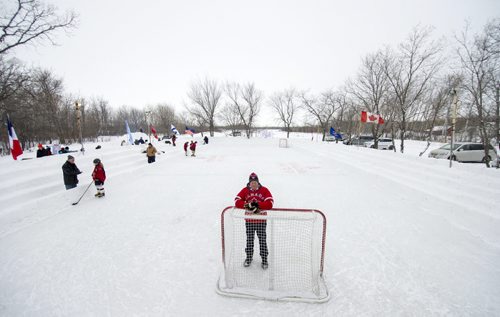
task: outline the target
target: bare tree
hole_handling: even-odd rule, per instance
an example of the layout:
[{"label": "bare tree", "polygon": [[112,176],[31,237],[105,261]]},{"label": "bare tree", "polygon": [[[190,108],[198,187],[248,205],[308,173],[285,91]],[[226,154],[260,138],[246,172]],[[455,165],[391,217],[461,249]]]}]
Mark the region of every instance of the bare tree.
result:
[{"label": "bare tree", "polygon": [[438,59],[441,48],[437,43],[430,41],[431,33],[431,27],[422,28],[416,27],[410,34],[407,40],[399,45],[397,53],[386,52],[384,70],[389,84],[394,95],[395,106],[397,110],[397,116],[401,142],[399,151],[404,152],[404,142],[406,135],[408,122],[412,120],[419,110],[418,106],[422,99],[431,80],[435,75],[441,62]]},{"label": "bare tree", "polygon": [[200,122],[209,126],[210,136],[214,137],[215,123],[215,119],[218,105],[219,106],[222,94],[222,89],[217,81],[206,78],[204,80],[192,83],[189,91],[188,96],[192,103],[190,106],[186,106],[188,112]]},{"label": "bare tree", "polygon": [[177,115],[176,117],[175,109],[171,106],[162,102],[161,104],[157,104],[154,108],[152,115],[152,123],[158,131],[162,131],[162,133],[166,133],[171,134],[171,125],[175,124],[177,120]]},{"label": "bare tree", "polygon": [[290,131],[292,126],[294,122],[294,117],[299,109],[300,107],[297,91],[293,87],[282,92],[275,93],[271,96],[269,100],[270,106],[275,110],[278,115],[280,122],[283,123],[287,133],[287,138],[289,138]]},{"label": "bare tree", "polygon": [[484,147],[484,161],[487,167],[489,167],[490,157],[489,153],[490,141],[490,137],[487,127],[488,112],[494,109],[495,103],[494,98],[488,95],[489,88],[495,85],[495,74],[498,74],[500,65],[499,50],[500,45],[498,42],[500,26],[500,19],[492,21],[486,25],[482,33],[471,36],[467,25],[462,33],[456,37],[459,46],[457,53],[463,69],[464,75],[464,81],[462,86],[471,98],[478,116],[480,137]]},{"label": "bare tree", "polygon": [[244,126],[247,138],[250,138],[255,119],[260,110],[262,96],[262,92],[255,88],[254,83],[249,83],[241,86],[237,83],[227,83],[225,87],[226,95],[230,101],[230,105],[239,116],[241,122]]},{"label": "bare tree", "polygon": [[445,110],[449,107],[452,101],[450,92],[459,85],[461,78],[455,75],[448,75],[442,80],[435,83],[434,87],[429,91],[428,98],[425,102],[427,106],[423,115],[423,127],[425,127],[427,143],[426,148],[418,156],[422,156],[430,146],[432,137],[437,120],[444,115]]},{"label": "bare tree", "polygon": [[233,132],[239,129],[243,126],[241,119],[241,117],[236,108],[230,103],[227,103],[222,109],[219,114],[220,120]]},{"label": "bare tree", "polygon": [[56,32],[60,30],[68,30],[76,26],[76,14],[72,12],[67,13],[63,15],[58,15],[56,8],[53,6],[44,4],[38,0],[17,0],[1,8],[7,10],[0,14],[0,55],[6,54],[11,50],[19,46],[35,41],[48,41],[55,45],[54,37]]},{"label": "bare tree", "polygon": [[[384,56],[383,52],[379,51],[373,54],[370,54],[363,58],[361,67],[358,72],[356,79],[348,84],[348,91],[363,107],[369,111],[380,115],[387,120],[388,116],[387,102],[389,91],[389,83],[385,72],[384,63]],[[379,124],[374,124],[372,127],[372,134],[375,142],[374,147],[378,148],[378,139],[383,133],[385,129],[381,129]]]},{"label": "bare tree", "polygon": [[313,96],[308,96],[304,91],[300,95],[302,106],[310,115],[314,117],[317,121],[322,130],[322,141],[324,141],[327,130],[331,120],[337,109],[334,97],[334,93],[331,91],[324,91],[319,97]]}]

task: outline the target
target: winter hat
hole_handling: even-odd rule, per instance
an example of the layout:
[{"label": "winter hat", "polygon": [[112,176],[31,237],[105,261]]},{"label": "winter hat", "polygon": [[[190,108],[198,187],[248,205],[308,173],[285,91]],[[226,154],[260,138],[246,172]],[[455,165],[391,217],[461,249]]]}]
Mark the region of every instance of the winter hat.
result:
[{"label": "winter hat", "polygon": [[101,162],[99,158],[97,158],[93,160],[94,165],[95,164],[99,164]]},{"label": "winter hat", "polygon": [[254,181],[260,182],[259,181],[257,174],[253,173],[251,173],[249,177],[249,182]]},{"label": "winter hat", "polygon": [[75,158],[71,155],[68,155],[68,160],[73,159]]}]

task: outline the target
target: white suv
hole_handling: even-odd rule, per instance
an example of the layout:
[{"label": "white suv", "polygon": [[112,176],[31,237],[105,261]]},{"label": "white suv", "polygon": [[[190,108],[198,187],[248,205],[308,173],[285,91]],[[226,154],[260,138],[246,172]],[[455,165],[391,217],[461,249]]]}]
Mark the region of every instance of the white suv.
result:
[{"label": "white suv", "polygon": [[[453,148],[451,159],[461,162],[485,162],[486,158],[485,159],[484,147],[482,143],[454,143]],[[446,144],[439,148],[431,151],[428,156],[431,158],[444,159],[450,159],[450,144]],[[495,150],[493,146],[489,145],[489,161],[495,162],[497,159],[497,155]]]}]

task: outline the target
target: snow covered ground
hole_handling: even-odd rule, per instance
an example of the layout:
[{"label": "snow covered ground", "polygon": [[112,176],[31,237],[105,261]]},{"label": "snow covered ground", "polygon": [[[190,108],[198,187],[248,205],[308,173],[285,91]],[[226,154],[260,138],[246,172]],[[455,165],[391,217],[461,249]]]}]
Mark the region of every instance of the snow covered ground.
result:
[{"label": "snow covered ground", "polygon": [[[63,186],[61,167],[67,155],[60,155],[16,162],[8,157],[0,158],[0,316],[67,316],[88,315],[111,316],[147,315],[182,316],[402,316],[466,315],[483,316],[500,316],[500,170],[485,168],[483,164],[458,164],[450,169],[447,161],[417,157],[425,144],[421,142],[407,142],[406,154],[311,141],[311,135],[293,134],[289,148],[278,148],[278,133],[272,138],[234,138],[222,136],[210,139],[210,145],[199,145],[196,158],[184,156],[182,143],[191,137],[181,137],[177,147],[159,143],[157,163],[148,165],[141,146],[120,146],[120,138],[102,144],[100,151],[88,143],[86,155],[76,155],[76,163],[83,172],[77,189],[66,191]],[[259,301],[222,297],[214,292],[221,262],[219,215],[223,208],[232,204],[234,196],[246,183],[250,172],[255,172],[274,195],[276,207],[313,208],[322,210],[328,217],[325,276],[332,299],[324,304]],[[91,181],[92,161],[96,156],[102,159],[108,176],[105,199],[95,199],[93,185],[77,207],[71,205]]]}]

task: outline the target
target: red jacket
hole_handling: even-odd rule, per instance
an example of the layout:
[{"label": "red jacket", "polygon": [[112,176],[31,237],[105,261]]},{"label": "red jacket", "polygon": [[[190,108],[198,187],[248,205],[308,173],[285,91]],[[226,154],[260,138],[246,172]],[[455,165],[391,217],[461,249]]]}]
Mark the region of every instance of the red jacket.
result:
[{"label": "red jacket", "polygon": [[184,150],[187,151],[189,143],[190,142],[185,142],[184,145]]},{"label": "red jacket", "polygon": [[[255,191],[251,189],[247,186],[240,191],[235,198],[235,206],[238,208],[243,209],[246,203],[250,203],[255,201],[259,203],[259,210],[268,210],[272,208],[274,203],[273,197],[269,190],[265,187],[261,186]],[[260,223],[266,220],[246,219],[247,222]],[[244,214],[249,215],[253,214],[252,212],[248,211]],[[261,212],[262,215],[267,215],[267,212]]]},{"label": "red jacket", "polygon": [[190,150],[194,151],[196,148],[196,142],[195,144],[194,142],[190,144]]},{"label": "red jacket", "polygon": [[98,180],[102,182],[104,182],[106,178],[105,170],[104,169],[102,163],[98,163],[100,164],[96,165],[92,174],[93,181],[94,180]]}]

